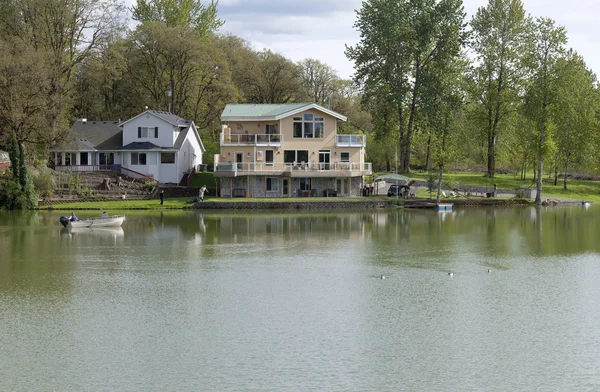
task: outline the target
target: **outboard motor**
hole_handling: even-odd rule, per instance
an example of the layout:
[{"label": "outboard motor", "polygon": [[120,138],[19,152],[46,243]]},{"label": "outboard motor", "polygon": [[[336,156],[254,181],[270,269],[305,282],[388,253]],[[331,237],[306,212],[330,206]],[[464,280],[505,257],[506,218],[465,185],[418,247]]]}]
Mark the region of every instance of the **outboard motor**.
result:
[{"label": "outboard motor", "polygon": [[60,223],[65,227],[67,227],[69,223],[70,219],[64,216],[61,216],[60,219]]}]

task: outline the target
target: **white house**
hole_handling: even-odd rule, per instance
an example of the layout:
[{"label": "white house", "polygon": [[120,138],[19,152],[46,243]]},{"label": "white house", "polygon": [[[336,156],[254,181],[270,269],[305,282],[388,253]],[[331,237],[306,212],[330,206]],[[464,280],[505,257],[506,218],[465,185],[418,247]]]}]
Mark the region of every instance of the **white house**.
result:
[{"label": "white house", "polygon": [[146,111],[124,122],[112,121],[90,121],[83,119],[76,121],[69,136],[63,142],[52,149],[55,169],[61,171],[70,170],[79,172],[109,170],[119,171],[128,176],[138,178],[149,177],[161,183],[179,183],[183,176],[202,163],[202,155],[206,151],[193,121],[184,119],[171,113],[151,110]]}]

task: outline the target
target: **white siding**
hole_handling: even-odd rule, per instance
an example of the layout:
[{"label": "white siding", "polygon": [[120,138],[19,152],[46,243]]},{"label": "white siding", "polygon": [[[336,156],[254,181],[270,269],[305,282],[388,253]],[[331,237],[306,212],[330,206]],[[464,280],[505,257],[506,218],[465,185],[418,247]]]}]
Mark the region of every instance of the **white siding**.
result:
[{"label": "white siding", "polygon": [[179,172],[179,178],[181,178],[185,172],[189,171],[193,167],[202,163],[202,150],[200,144],[197,139],[195,133],[195,129],[190,129],[187,134],[184,142],[176,158]]},{"label": "white siding", "polygon": [[[173,147],[174,143],[174,126],[171,124],[153,115],[146,113],[139,117],[124,124],[123,127],[123,145],[125,146],[133,142],[150,142],[160,147]],[[158,138],[154,138],[154,133],[150,132],[149,137],[145,138],[138,138],[138,127],[148,127],[153,128],[158,127]]]},{"label": "white siding", "polygon": [[[177,155],[180,153],[174,153],[176,154],[175,158],[175,162],[171,164],[160,164],[159,173],[160,177],[159,181],[162,183],[177,183],[181,180],[181,176],[178,175],[177,170]],[[160,153],[158,153],[159,164],[160,162]]]}]

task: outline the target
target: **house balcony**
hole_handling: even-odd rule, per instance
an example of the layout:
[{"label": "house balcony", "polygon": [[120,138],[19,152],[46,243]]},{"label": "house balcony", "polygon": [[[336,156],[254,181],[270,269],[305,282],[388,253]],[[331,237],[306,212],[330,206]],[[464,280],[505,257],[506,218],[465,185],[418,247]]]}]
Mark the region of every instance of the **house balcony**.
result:
[{"label": "house balcony", "polygon": [[356,177],[372,174],[372,163],[366,163],[346,162],[330,163],[308,162],[278,163],[270,163],[255,162],[251,163],[216,163],[214,174],[217,177],[231,177],[255,175],[268,176],[276,176],[285,175],[291,177]]},{"label": "house balcony", "polygon": [[221,146],[268,146],[281,147],[283,142],[283,134],[243,134],[221,133]]},{"label": "house balcony", "polygon": [[366,147],[366,135],[336,135],[336,147]]}]

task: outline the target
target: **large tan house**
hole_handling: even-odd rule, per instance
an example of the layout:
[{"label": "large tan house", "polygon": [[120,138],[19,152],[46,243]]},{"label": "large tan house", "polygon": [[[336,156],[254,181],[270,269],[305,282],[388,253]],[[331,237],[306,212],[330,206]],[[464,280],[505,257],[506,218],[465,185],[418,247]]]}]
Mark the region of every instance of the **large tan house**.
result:
[{"label": "large tan house", "polygon": [[220,138],[220,154],[215,155],[215,177],[219,177],[221,197],[275,197],[360,196],[363,185],[363,176],[372,174],[371,164],[365,162],[366,135],[337,134],[337,122],[348,120],[345,116],[313,103],[292,104],[228,104],[221,115],[222,131]]}]

